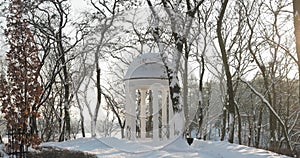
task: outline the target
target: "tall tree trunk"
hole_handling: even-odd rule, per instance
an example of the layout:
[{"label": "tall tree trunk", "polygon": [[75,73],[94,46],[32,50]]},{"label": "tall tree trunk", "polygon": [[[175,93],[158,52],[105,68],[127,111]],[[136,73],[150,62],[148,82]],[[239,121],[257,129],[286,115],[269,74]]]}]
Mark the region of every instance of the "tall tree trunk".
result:
[{"label": "tall tree trunk", "polygon": [[82,114],[81,116],[81,129],[82,137],[85,137],[85,133],[84,122],[84,118]]},{"label": "tall tree trunk", "polygon": [[77,104],[78,104],[80,112],[81,127],[82,138],[83,137],[85,137],[85,133],[84,122],[84,118],[83,109],[80,103],[79,96],[78,98],[78,93],[74,94],[76,95]]},{"label": "tall tree trunk", "polygon": [[70,107],[69,103],[70,93],[70,81],[68,67],[67,69],[66,53],[64,50],[62,42],[63,37],[62,32],[62,28],[59,28],[59,30],[56,36],[57,44],[57,49],[59,53],[61,62],[62,64],[63,79],[64,93],[64,104],[63,102],[64,110],[64,129],[63,127],[64,132],[63,132],[65,135],[63,139],[65,140],[69,140],[70,139],[71,131],[71,125],[70,111],[69,113]]},{"label": "tall tree trunk", "polygon": [[125,138],[125,128],[123,127],[121,127],[121,137],[122,139]]},{"label": "tall tree trunk", "polygon": [[205,69],[204,66],[204,57],[205,56],[201,55],[201,61],[198,61],[198,63],[201,63],[200,67],[201,69],[199,71],[199,87],[198,91],[199,89],[198,104],[198,130],[197,137],[200,138],[202,132],[201,132],[203,121],[204,115],[203,117],[204,113],[203,98],[203,78]]},{"label": "tall tree trunk", "polygon": [[[170,95],[173,107],[174,114],[174,118],[179,119],[176,121],[184,121],[184,117],[182,113],[181,92],[181,88],[179,84],[178,76],[178,72],[180,63],[181,56],[183,55],[183,48],[186,43],[192,27],[193,20],[195,16],[196,11],[198,10],[200,5],[205,1],[203,0],[198,2],[194,2],[194,7],[190,1],[186,1],[186,6],[187,10],[185,13],[186,21],[183,23],[179,23],[174,16],[174,13],[178,14],[178,10],[174,9],[171,2],[166,0],[162,0],[161,3],[169,18],[171,23],[171,33],[174,40],[175,47],[175,51],[173,55],[173,65],[175,66],[170,67],[167,63],[164,54],[165,51],[163,47],[163,43],[160,36],[159,29],[160,31],[159,24],[159,17],[152,4],[150,0],[147,0],[147,3],[154,17],[154,26],[152,31],[154,39],[161,53],[162,59],[166,68],[169,81]],[[184,122],[180,123],[177,123],[175,127],[176,132],[183,133],[184,127]],[[186,56],[188,56],[189,52],[185,50]],[[179,26],[183,26],[181,31]],[[188,50],[187,47],[184,49]]]},{"label": "tall tree trunk", "polygon": [[226,122],[227,118],[226,120],[227,116],[227,112],[226,109],[223,108],[222,121],[221,137],[220,140],[223,141],[224,141],[226,133]]},{"label": "tall tree trunk", "polygon": [[100,80],[100,69],[98,66],[96,70],[97,76],[96,74],[97,78],[97,84],[96,82],[97,93],[97,100],[96,107],[94,113],[92,117],[91,124],[91,131],[92,137],[96,137],[96,125],[98,116],[98,112],[101,104],[101,95]]},{"label": "tall tree trunk", "polygon": [[260,141],[261,130],[262,120],[263,108],[262,106],[258,109],[260,110],[259,113],[258,119],[256,127],[255,140],[255,147],[257,147],[258,149]]},{"label": "tall tree trunk", "polygon": [[248,126],[249,132],[248,136],[247,137],[248,141],[247,142],[247,146],[251,146],[253,135],[253,127],[252,129],[253,125],[254,124],[252,124],[250,115],[247,115]]},{"label": "tall tree trunk", "polygon": [[[31,115],[29,120],[30,122],[29,121],[30,127],[30,131],[31,135],[36,134],[38,134],[37,119],[37,117],[33,115]],[[36,105],[32,106],[32,111],[37,111],[35,107],[37,106],[34,106]]]},{"label": "tall tree trunk", "polygon": [[[271,143],[273,148],[275,147],[277,149],[279,144],[277,139],[279,135],[280,129],[278,129],[277,124],[277,120],[274,114],[273,115],[271,111],[270,113],[270,126],[272,126],[272,132]],[[274,65],[276,64],[272,64],[271,69],[271,86],[272,88],[270,93],[271,93],[272,98],[270,99],[273,99],[269,101],[273,107],[276,112],[277,110],[277,96],[276,92],[275,83],[273,80],[275,80],[275,74]],[[275,57],[274,62],[276,61],[276,58]],[[275,55],[276,56],[276,53],[274,53]],[[276,50],[275,52],[277,52]]]},{"label": "tall tree trunk", "polygon": [[[276,125],[276,118],[274,114],[273,114],[271,110],[269,110],[269,118],[270,130],[269,128],[270,136],[270,146],[268,146],[272,149],[274,149],[276,145],[275,135]],[[271,93],[269,89],[270,89],[269,82],[269,78],[267,74],[266,73],[266,69],[263,65],[261,68],[261,69],[264,81],[264,87],[266,91],[267,95],[267,99],[271,104],[272,106],[272,102],[273,102]]]},{"label": "tall tree trunk", "polygon": [[80,124],[81,128],[80,126],[81,129],[82,137],[85,137],[85,130],[84,123],[85,125],[84,120],[83,110],[80,109]]},{"label": "tall tree trunk", "polygon": [[[296,39],[296,47],[297,57],[298,73],[300,74],[300,1],[298,0],[293,0],[293,4],[294,18],[294,27],[295,31],[294,32]],[[300,76],[299,74],[298,76],[298,105],[300,109]],[[298,151],[298,156],[300,155],[300,151]]]},{"label": "tall tree trunk", "polygon": [[[295,31],[294,31],[296,39],[296,49],[298,61],[298,70],[300,73],[300,59],[299,61],[300,57],[300,1],[298,0],[293,0],[294,19],[294,27]],[[299,92],[300,90],[300,83],[299,85]],[[300,80],[300,74],[299,76],[299,82]],[[298,99],[300,100],[300,94]],[[300,101],[299,104],[300,106]]]},{"label": "tall tree trunk", "polygon": [[0,144],[4,143],[3,142],[1,134],[0,135]]},{"label": "tall tree trunk", "polygon": [[61,142],[65,140],[65,123],[63,120],[62,123],[60,130],[62,131],[60,131],[59,142]]},{"label": "tall tree trunk", "polygon": [[188,96],[188,54],[189,53],[185,52],[184,58],[184,62],[183,79],[183,100],[184,112],[186,123],[185,121],[185,126],[186,132],[190,132],[189,126],[190,124],[189,113]]},{"label": "tall tree trunk", "polygon": [[[63,116],[63,106],[61,101],[58,106],[59,106],[59,118],[58,118],[60,134],[59,138],[59,142],[64,141],[65,129],[65,124]],[[62,96],[59,97],[62,98]]]},{"label": "tall tree trunk", "polygon": [[70,111],[69,113],[70,107],[69,103],[70,89],[69,76],[68,71],[66,66],[66,62],[63,55],[62,59],[64,64],[63,67],[64,81],[64,111],[65,117],[64,115],[65,131],[65,140],[70,140],[71,128],[71,124]]},{"label": "tall tree trunk", "polygon": [[[296,39],[296,44],[297,60],[298,68],[298,72],[300,75],[300,1],[298,0],[293,0],[293,4],[294,18],[294,27],[295,31],[294,32]],[[299,74],[298,77],[298,92],[299,90],[298,99],[298,105],[300,109],[300,76]]]},{"label": "tall tree trunk", "polygon": [[96,52],[95,53],[96,72],[96,81],[97,97],[97,102],[95,110],[92,118],[92,122],[91,122],[92,127],[91,131],[92,137],[96,137],[96,124],[101,103],[101,87],[100,82],[101,70],[99,66],[99,55],[98,57],[100,50],[100,44],[97,48]]},{"label": "tall tree trunk", "polygon": [[225,71],[227,86],[227,92],[228,98],[226,98],[226,102],[228,101],[228,105],[227,103],[225,103],[227,109],[229,113],[229,121],[228,119],[229,125],[229,134],[228,141],[231,143],[233,143],[234,139],[234,134],[235,114],[235,106],[233,89],[232,78],[229,65],[228,58],[225,46],[225,42],[222,36],[222,24],[223,18],[225,14],[226,9],[228,2],[228,0],[224,0],[224,1],[222,4],[221,10],[217,23],[217,36],[221,53],[223,64]]},{"label": "tall tree trunk", "polygon": [[242,134],[241,133],[242,131],[241,118],[239,110],[237,104],[235,104],[236,111],[238,120],[238,142],[241,146],[242,142],[242,135],[241,137]]}]

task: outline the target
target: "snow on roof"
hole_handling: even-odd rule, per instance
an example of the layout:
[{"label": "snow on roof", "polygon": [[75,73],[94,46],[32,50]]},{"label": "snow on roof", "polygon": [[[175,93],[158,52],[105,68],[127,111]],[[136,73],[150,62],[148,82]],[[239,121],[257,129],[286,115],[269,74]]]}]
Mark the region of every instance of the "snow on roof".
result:
[{"label": "snow on roof", "polygon": [[147,53],[139,55],[137,58],[135,58],[128,68],[126,75],[124,76],[124,80],[139,79],[167,79],[166,69],[163,62],[162,61],[160,54],[156,53]]}]

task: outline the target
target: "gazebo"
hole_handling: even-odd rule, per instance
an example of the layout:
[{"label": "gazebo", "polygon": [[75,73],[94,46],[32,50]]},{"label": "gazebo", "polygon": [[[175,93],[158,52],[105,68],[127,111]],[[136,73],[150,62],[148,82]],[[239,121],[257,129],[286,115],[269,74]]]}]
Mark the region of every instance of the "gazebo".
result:
[{"label": "gazebo", "polygon": [[[133,140],[140,139],[138,140],[152,139],[155,141],[170,139],[174,136],[174,132],[173,109],[169,96],[169,90],[168,79],[165,67],[162,61],[160,54],[156,53],[147,53],[139,55],[137,58],[136,57],[130,65],[124,78],[125,86],[126,103],[125,107],[126,113],[126,123],[125,128],[126,132],[125,137],[129,140]],[[152,131],[146,131],[146,119],[148,123],[151,120],[152,127]],[[152,108],[152,110],[148,109]]]}]

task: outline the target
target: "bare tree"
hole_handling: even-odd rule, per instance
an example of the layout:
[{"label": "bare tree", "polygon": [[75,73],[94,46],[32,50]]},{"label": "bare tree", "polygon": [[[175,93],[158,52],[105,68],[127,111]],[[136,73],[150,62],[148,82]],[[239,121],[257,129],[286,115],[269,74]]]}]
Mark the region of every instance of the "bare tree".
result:
[{"label": "bare tree", "polygon": [[[184,132],[180,130],[186,130],[189,132],[188,126],[189,122],[187,99],[188,90],[187,89],[187,71],[188,73],[187,64],[190,51],[189,44],[190,44],[189,37],[193,23],[195,19],[196,12],[204,1],[205,0],[196,1],[192,2],[189,0],[184,1],[186,2],[180,1],[172,2],[164,0],[161,1],[162,6],[169,19],[170,27],[170,37],[173,41],[173,45],[174,47],[172,55],[173,57],[171,64],[167,63],[166,47],[161,36],[162,35],[161,28],[159,24],[161,18],[150,0],[147,0],[148,5],[154,18],[154,22],[152,32],[154,39],[158,46],[163,61],[166,68],[169,81],[169,86],[172,103],[175,114],[179,116],[182,111],[182,105],[184,108],[184,114],[186,121],[184,127],[177,127],[183,129],[176,129],[180,132]],[[184,60],[183,94],[183,104],[181,101],[181,88],[179,84],[178,76],[181,58],[182,56]],[[178,7],[182,7],[187,10],[183,13]]]},{"label": "bare tree", "polygon": [[[59,140],[62,141],[70,138],[70,132],[71,128],[70,121],[70,105],[73,97],[72,86],[70,62],[71,61],[76,58],[76,54],[71,54],[72,50],[76,47],[86,34],[85,30],[87,26],[85,22],[73,22],[75,29],[75,35],[67,35],[72,20],[70,17],[70,5],[66,2],[62,0],[57,0],[53,1],[43,1],[33,5],[34,7],[29,11],[32,11],[30,15],[30,22],[34,29],[37,41],[36,41],[42,54],[41,59],[43,67],[42,68],[43,75],[41,79],[43,84],[44,89],[42,94],[41,101],[43,103],[47,101],[51,96],[54,84],[60,83],[56,80],[60,80],[63,95],[61,96],[62,102],[58,101],[61,104],[56,105],[60,107],[60,111],[56,111],[60,124],[60,136]],[[72,36],[74,40],[70,40]],[[40,108],[41,104],[37,107]]]},{"label": "bare tree", "polygon": [[203,134],[202,127],[205,113],[205,106],[209,106],[208,105],[204,105],[203,88],[204,81],[205,63],[205,58],[207,58],[206,53],[211,44],[209,41],[211,40],[211,36],[210,32],[212,31],[213,27],[210,26],[210,20],[212,12],[214,2],[210,1],[209,0],[206,4],[205,2],[202,8],[201,6],[197,12],[197,18],[196,23],[197,25],[196,30],[193,31],[194,34],[199,35],[194,37],[196,38],[195,43],[196,50],[194,55],[196,60],[199,65],[199,77],[198,86],[199,84],[198,91],[198,105],[197,114],[196,114],[194,119],[198,122],[198,130],[197,137],[201,139],[201,134]]},{"label": "bare tree", "polygon": [[94,111],[87,103],[86,105],[88,109],[91,120],[91,131],[92,137],[96,137],[96,126],[101,103],[102,95],[102,90],[100,81],[101,73],[100,59],[104,59],[107,52],[106,49],[113,46],[112,41],[111,41],[115,34],[112,30],[116,28],[115,24],[116,18],[121,14],[119,0],[115,0],[110,2],[104,1],[98,1],[90,0],[90,3],[94,9],[94,13],[85,13],[87,17],[91,19],[91,24],[94,29],[88,38],[86,44],[85,42],[86,47],[84,51],[89,52],[93,51],[94,58],[92,62],[94,66],[93,67],[96,75],[96,79],[91,78],[94,83],[97,90],[96,105]]},{"label": "bare tree", "polygon": [[229,123],[230,121],[229,130],[229,136],[228,141],[233,144],[234,134],[235,114],[235,110],[234,93],[232,81],[232,76],[230,70],[228,59],[227,51],[226,48],[226,44],[224,40],[224,38],[222,34],[222,24],[223,18],[225,14],[226,9],[228,2],[228,0],[225,0],[222,4],[218,19],[217,24],[217,35],[223,63],[225,71],[226,77],[227,92],[228,98],[225,99],[229,99],[225,101],[227,102],[228,100],[228,104],[226,104],[226,108],[228,109],[230,117],[228,118],[230,118]]}]

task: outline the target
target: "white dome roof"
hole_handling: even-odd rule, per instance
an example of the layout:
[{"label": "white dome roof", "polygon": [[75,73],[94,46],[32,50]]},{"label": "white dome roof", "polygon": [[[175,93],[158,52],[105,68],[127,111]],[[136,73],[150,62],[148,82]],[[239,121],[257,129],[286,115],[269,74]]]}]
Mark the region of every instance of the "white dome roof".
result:
[{"label": "white dome roof", "polygon": [[133,61],[128,68],[127,72],[124,78],[124,80],[139,79],[168,79],[166,71],[166,69],[163,62],[162,61],[160,54],[156,53],[146,53],[140,55],[136,58]]}]

